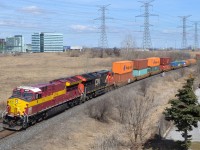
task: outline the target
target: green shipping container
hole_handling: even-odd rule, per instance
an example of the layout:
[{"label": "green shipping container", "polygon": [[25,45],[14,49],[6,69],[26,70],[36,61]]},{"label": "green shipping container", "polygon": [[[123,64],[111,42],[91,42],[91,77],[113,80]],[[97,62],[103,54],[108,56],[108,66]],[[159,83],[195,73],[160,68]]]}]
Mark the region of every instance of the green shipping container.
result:
[{"label": "green shipping container", "polygon": [[148,69],[148,72],[152,72],[160,70],[160,67],[158,66],[154,67],[152,67]]},{"label": "green shipping container", "polygon": [[145,68],[147,69],[137,70],[133,70],[133,76],[135,77],[142,76],[148,73],[148,69],[150,68]]}]

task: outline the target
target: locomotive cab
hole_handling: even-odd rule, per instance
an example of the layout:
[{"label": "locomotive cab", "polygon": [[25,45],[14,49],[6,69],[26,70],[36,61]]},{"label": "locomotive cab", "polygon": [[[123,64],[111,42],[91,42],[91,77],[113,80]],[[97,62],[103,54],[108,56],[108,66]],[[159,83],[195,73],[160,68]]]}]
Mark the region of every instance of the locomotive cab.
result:
[{"label": "locomotive cab", "polygon": [[41,90],[38,87],[38,89],[31,87],[20,86],[13,90],[12,96],[7,100],[7,108],[3,114],[2,113],[3,119],[3,127],[9,129],[19,130],[22,128],[26,128],[26,127],[28,123],[29,111],[31,110],[28,108],[30,102],[36,99],[36,93],[40,93]]}]

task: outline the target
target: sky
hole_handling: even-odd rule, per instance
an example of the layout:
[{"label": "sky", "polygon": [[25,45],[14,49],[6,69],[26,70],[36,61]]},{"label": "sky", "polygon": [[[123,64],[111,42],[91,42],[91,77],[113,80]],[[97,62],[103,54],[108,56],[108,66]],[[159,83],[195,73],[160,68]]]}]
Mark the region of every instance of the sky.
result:
[{"label": "sky", "polygon": [[[63,33],[64,39],[64,45],[95,47],[99,46],[101,20],[95,20],[101,16],[101,11],[99,11],[100,6],[104,5],[108,5],[106,13],[106,17],[111,18],[106,20],[106,29],[108,44],[109,47],[121,47],[123,42],[126,38],[131,36],[138,47],[142,47],[143,33],[143,29],[144,17],[135,17],[144,13],[144,7],[141,7],[142,3],[136,0],[8,0],[0,2],[0,38],[4,38],[16,35],[23,35],[26,44],[31,43],[31,35],[35,32],[54,32]],[[200,21],[199,15],[200,13],[200,0],[156,0],[151,3],[153,5],[149,9],[150,13],[158,15],[150,17],[150,24],[154,25],[150,29],[152,46],[157,48],[176,47],[181,47],[182,37],[182,28],[178,28],[182,25],[182,20],[177,16],[183,16],[192,15],[188,18],[187,25],[189,26],[187,29],[187,41],[188,45],[194,45],[194,25],[191,21]]]}]

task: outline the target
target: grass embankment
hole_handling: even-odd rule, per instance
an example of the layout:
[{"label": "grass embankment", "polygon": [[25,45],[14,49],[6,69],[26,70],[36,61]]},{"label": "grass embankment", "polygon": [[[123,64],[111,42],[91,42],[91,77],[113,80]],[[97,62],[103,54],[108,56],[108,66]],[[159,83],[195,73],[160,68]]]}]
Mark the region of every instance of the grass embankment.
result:
[{"label": "grass embankment", "polygon": [[192,142],[191,147],[192,150],[199,150],[200,148],[200,142]]}]

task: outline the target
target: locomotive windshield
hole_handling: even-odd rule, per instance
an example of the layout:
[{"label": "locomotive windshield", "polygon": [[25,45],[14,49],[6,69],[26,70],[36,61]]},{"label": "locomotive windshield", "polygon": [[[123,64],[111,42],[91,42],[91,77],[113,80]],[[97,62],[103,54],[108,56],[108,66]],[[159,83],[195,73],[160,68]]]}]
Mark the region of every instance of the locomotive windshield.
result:
[{"label": "locomotive windshield", "polygon": [[21,96],[21,92],[19,90],[15,90],[14,92],[13,90],[13,93],[11,97],[14,98],[20,98]]},{"label": "locomotive windshield", "polygon": [[23,99],[25,99],[27,101],[31,101],[33,97],[33,94],[29,92],[26,92],[26,90],[23,94]]},{"label": "locomotive windshield", "polygon": [[12,95],[11,98],[19,98],[27,101],[31,101],[33,98],[33,94],[30,92],[26,91],[22,92],[19,90],[14,90]]}]

